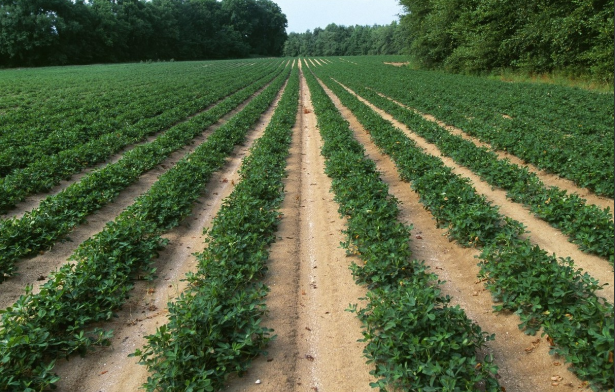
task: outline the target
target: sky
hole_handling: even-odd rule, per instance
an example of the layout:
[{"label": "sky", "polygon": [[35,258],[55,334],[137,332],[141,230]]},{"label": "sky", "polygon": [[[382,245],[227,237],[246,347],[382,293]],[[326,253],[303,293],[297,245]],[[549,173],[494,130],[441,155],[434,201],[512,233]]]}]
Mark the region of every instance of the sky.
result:
[{"label": "sky", "polygon": [[312,31],[317,27],[323,28],[332,23],[348,26],[353,25],[372,25],[376,24],[383,25],[399,20],[397,15],[403,13],[403,9],[399,4],[398,0],[271,0],[280,7],[288,20],[287,32],[303,33],[308,29]]}]

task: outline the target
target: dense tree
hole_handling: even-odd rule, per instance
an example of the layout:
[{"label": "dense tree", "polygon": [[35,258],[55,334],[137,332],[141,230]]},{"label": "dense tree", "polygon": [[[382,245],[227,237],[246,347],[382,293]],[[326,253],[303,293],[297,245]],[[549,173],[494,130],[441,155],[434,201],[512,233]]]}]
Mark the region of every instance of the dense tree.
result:
[{"label": "dense tree", "polygon": [[406,52],[408,45],[407,33],[396,21],[386,26],[345,26],[333,24],[329,24],[325,29],[315,28],[313,32],[309,30],[304,33],[290,33],[284,47],[284,56],[334,56],[357,55],[377,55],[402,54]]},{"label": "dense tree", "polygon": [[443,68],[458,72],[478,72],[504,68],[519,69],[530,72],[564,71],[574,74],[590,74],[602,80],[613,81],[613,51],[614,43],[613,0],[400,0],[406,11],[400,22],[406,28],[411,42],[410,51],[418,63],[429,68]]},{"label": "dense tree", "polygon": [[130,61],[168,59],[188,60],[254,56],[276,56],[281,54],[286,37],[287,18],[275,3],[269,0],[30,0],[0,0],[0,66],[27,66]]}]

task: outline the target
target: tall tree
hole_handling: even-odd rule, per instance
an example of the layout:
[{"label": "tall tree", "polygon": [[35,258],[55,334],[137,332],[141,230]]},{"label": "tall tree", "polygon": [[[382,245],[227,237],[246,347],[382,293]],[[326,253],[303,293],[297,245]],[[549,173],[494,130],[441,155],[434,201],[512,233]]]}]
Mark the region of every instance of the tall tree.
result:
[{"label": "tall tree", "polygon": [[401,19],[411,41],[410,49],[417,62],[428,68],[442,68],[459,72],[479,72],[502,68],[514,68],[534,72],[547,72],[558,70],[574,73],[592,73],[594,77],[613,82],[613,0],[401,0],[406,12]]},{"label": "tall tree", "polygon": [[269,0],[31,0],[0,0],[0,66],[26,66],[93,63],[165,59],[189,60],[237,57],[244,57],[249,55],[276,56],[281,54],[286,40],[286,17],[275,3]]}]

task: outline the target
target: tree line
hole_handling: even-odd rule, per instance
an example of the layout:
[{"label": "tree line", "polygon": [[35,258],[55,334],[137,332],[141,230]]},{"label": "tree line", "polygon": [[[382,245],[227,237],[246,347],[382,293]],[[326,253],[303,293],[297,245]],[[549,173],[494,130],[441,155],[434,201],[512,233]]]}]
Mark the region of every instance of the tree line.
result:
[{"label": "tree line", "polygon": [[455,72],[477,73],[506,68],[538,73],[561,71],[572,74],[591,75],[595,78],[612,82],[614,67],[614,0],[400,0],[406,11],[400,22],[409,32],[409,49],[417,63],[426,68],[442,68]]},{"label": "tree line", "polygon": [[38,0],[0,0],[0,66],[30,66],[125,62],[148,60],[191,60],[236,58],[252,56],[281,56],[286,36],[287,19],[277,4],[269,0]]},{"label": "tree line", "polygon": [[408,38],[408,33],[398,22],[394,22],[389,25],[359,26],[361,25],[349,26],[330,24],[324,29],[316,28],[312,31],[308,30],[304,33],[289,33],[283,52],[285,56],[342,56],[365,55],[386,55],[406,53],[409,45]]}]

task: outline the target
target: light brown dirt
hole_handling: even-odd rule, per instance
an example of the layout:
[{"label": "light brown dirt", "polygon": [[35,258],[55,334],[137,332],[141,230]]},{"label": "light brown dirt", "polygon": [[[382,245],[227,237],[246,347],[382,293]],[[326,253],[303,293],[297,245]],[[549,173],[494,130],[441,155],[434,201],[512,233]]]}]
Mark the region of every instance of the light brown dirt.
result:
[{"label": "light brown dirt", "polygon": [[[185,288],[186,284],[183,280],[187,272],[197,270],[197,261],[194,253],[202,252],[205,245],[203,233],[204,228],[209,228],[223,201],[232,191],[239,179],[238,170],[242,160],[248,153],[251,146],[263,133],[270,120],[277,105],[277,101],[261,118],[242,146],[236,147],[223,169],[214,175],[207,186],[202,197],[196,203],[191,216],[164,237],[169,239],[169,244],[161,253],[155,264],[159,278],[152,282],[138,281],[133,290],[134,295],[118,314],[117,321],[104,324],[104,328],[112,329],[114,333],[113,346],[100,350],[95,354],[73,359],[69,362],[59,360],[55,370],[62,377],[58,385],[58,391],[91,392],[112,392],[137,391],[147,379],[147,369],[137,363],[139,358],[131,358],[127,356],[145,344],[145,336],[155,333],[156,329],[166,322],[167,304],[179,295]],[[277,100],[282,97],[279,93]]]},{"label": "light brown dirt", "polygon": [[356,341],[362,338],[359,319],[344,309],[365,295],[365,290],[355,284],[348,268],[354,258],[348,257],[338,244],[344,239],[341,233],[345,223],[339,217],[330,192],[330,180],[324,173],[324,161],[320,155],[321,141],[318,132],[308,89],[302,79],[300,114],[291,149],[283,210],[284,215],[278,236],[279,240],[273,247],[271,255],[270,274],[265,283],[272,289],[267,301],[270,312],[262,324],[274,328],[278,338],[270,344],[268,357],[256,359],[252,368],[244,378],[229,382],[229,391],[307,391],[371,391],[369,383],[375,381],[369,374],[370,369],[362,356],[363,344]]},{"label": "light brown dirt", "polygon": [[[404,223],[413,225],[411,247],[414,258],[424,261],[440,279],[447,281],[441,286],[443,294],[451,296],[453,305],[458,305],[464,309],[467,315],[485,331],[496,335],[496,340],[488,343],[486,353],[492,354],[499,369],[499,381],[507,392],[534,392],[571,390],[569,384],[576,388],[584,384],[565,367],[563,359],[548,355],[549,346],[545,339],[538,336],[527,336],[518,329],[519,318],[513,314],[497,314],[492,311],[493,302],[489,294],[477,280],[478,270],[475,257],[480,253],[473,249],[465,248],[449,241],[446,237],[445,230],[437,228],[432,215],[422,207],[417,193],[412,190],[408,184],[400,180],[395,165],[389,157],[381,153],[371,140],[368,133],[349,110],[343,106],[328,88],[327,92],[345,118],[350,124],[358,141],[365,146],[368,157],[376,162],[383,181],[389,185],[389,192],[401,201],[401,213],[400,218]],[[551,377],[562,376],[559,386],[553,386]]]},{"label": "light brown dirt", "polygon": [[[568,241],[567,237],[544,221],[536,217],[525,207],[507,199],[505,190],[494,189],[469,169],[456,163],[450,158],[443,155],[436,146],[414,133],[405,125],[396,120],[392,116],[376,107],[359,96],[360,100],[372,108],[380,115],[402,131],[427,153],[439,157],[445,165],[451,168],[455,174],[468,178],[478,193],[483,195],[490,201],[499,207],[501,213],[524,224],[527,228],[531,241],[546,251],[559,257],[570,257],[575,263],[576,267],[590,274],[602,284],[608,284],[607,288],[597,293],[607,299],[610,303],[614,303],[614,291],[610,288],[615,285],[612,269],[606,259],[584,253],[574,244]],[[347,90],[356,95],[353,91],[344,86]]]},{"label": "light brown dirt", "polygon": [[341,61],[352,64],[357,65],[358,65],[358,63],[351,61],[341,57],[337,58]]},{"label": "light brown dirt", "polygon": [[[275,329],[276,339],[269,344],[269,356],[257,358],[248,373],[242,378],[230,378],[229,391],[257,390],[262,391],[372,391],[368,384],[373,381],[362,354],[363,344],[356,341],[362,338],[359,319],[344,309],[365,295],[365,290],[355,285],[348,267],[353,260],[339,247],[345,222],[338,217],[337,206],[329,192],[330,181],[324,173],[324,161],[320,154],[321,142],[307,89],[302,81],[301,106],[291,148],[285,199],[282,209],[284,215],[278,233],[278,240],[272,248],[268,275],[265,282],[271,289],[267,301],[269,312],[262,324]],[[241,155],[246,153],[246,146],[236,154],[223,171],[211,183],[190,226],[185,224],[169,233],[170,243],[157,262],[160,278],[153,282],[137,282],[133,297],[120,313],[116,323],[104,325],[116,331],[112,347],[69,362],[59,361],[56,370],[62,379],[58,385],[58,391],[108,392],[136,391],[147,378],[146,368],[126,356],[145,343],[144,337],[165,322],[166,304],[184,290],[183,275],[196,267],[193,253],[202,251],[204,244],[202,229],[209,226],[224,197],[232,190],[230,184],[238,180],[236,172]],[[264,122],[251,137],[256,139],[265,126]]]},{"label": "light brown dirt", "polygon": [[[324,173],[324,158],[319,154],[322,144],[308,89],[302,77],[300,105],[288,162],[285,195],[277,242],[272,246],[265,284],[271,289],[266,301],[269,311],[262,324],[273,329],[278,337],[269,344],[267,356],[256,358],[247,374],[243,378],[232,377],[228,382],[228,391],[280,391],[299,392],[372,391],[368,384],[374,380],[364,357],[360,323],[354,315],[345,311],[349,304],[361,303],[366,291],[354,283],[348,267],[355,259],[346,255],[340,244],[345,223],[339,216],[330,188],[331,181]],[[447,239],[444,230],[437,229],[432,215],[423,208],[416,193],[400,179],[392,161],[378,151],[354,116],[334,99],[345,118],[349,121],[357,139],[366,147],[368,156],[376,162],[382,178],[390,187],[390,192],[401,201],[401,220],[414,226],[411,245],[415,258],[424,260],[443,281],[442,290],[487,332],[496,334],[496,340],[489,343],[485,351],[493,355],[499,368],[500,382],[508,392],[534,392],[580,390],[583,384],[567,370],[563,359],[548,355],[549,347],[545,338],[526,336],[517,327],[519,320],[516,315],[492,313],[492,298],[477,279],[476,250],[461,247]],[[244,146],[237,148],[223,169],[215,175],[194,208],[192,216],[167,235],[171,242],[156,262],[160,277],[152,282],[137,282],[132,297],[120,312],[115,322],[102,325],[115,331],[113,345],[83,358],[71,358],[70,362],[59,359],[55,370],[62,378],[58,385],[60,392],[104,392],[137,391],[147,378],[146,368],[127,356],[146,342],[144,338],[166,322],[167,305],[185,289],[184,274],[197,268],[193,252],[202,252],[204,245],[203,228],[209,227],[224,198],[229,195],[238,179],[237,170],[251,143],[261,135],[272,114],[273,106],[263,118]],[[98,230],[124,208],[120,206],[111,212],[104,210],[91,219],[90,225],[99,224],[100,228],[89,230],[85,225],[75,231],[73,248],[82,241],[75,236],[80,229],[87,237]],[[565,239],[542,231],[541,227],[533,226],[532,238],[542,238],[560,254]],[[72,251],[67,249],[51,269],[32,271],[21,285],[35,283],[36,275],[46,273],[60,265]],[[479,189],[497,204],[508,202],[487,186]],[[510,212],[524,220],[528,212],[514,204]],[[551,386],[553,376],[563,377],[558,386]],[[134,189],[136,195],[150,187],[142,184]],[[438,155],[434,146],[424,145],[425,150]],[[464,176],[468,173],[453,163],[456,171]],[[187,149],[167,163],[171,166]],[[62,244],[44,256],[50,257]],[[132,202],[133,195],[122,203]]]},{"label": "light brown dirt", "polygon": [[89,217],[87,223],[76,227],[68,236],[69,240],[57,243],[48,251],[35,257],[18,261],[18,274],[4,282],[1,286],[0,297],[0,310],[13,304],[24,292],[26,286],[31,285],[35,294],[47,280],[50,274],[64,265],[80,244],[84,241],[102,230],[107,222],[112,220],[126,208],[133,203],[135,199],[147,190],[158,178],[172,167],[179,159],[195,150],[197,146],[207,140],[208,136],[246,106],[252,98],[266,87],[262,88],[249,99],[223,117],[215,124],[207,129],[200,135],[193,139],[193,144],[186,146],[172,154],[159,165],[142,175],[137,182],[123,190],[113,202],[105,206]]},{"label": "light brown dirt", "polygon": [[409,62],[384,62],[384,64],[389,65],[391,65],[397,67],[401,67],[409,64]]},{"label": "light brown dirt", "polygon": [[[376,92],[381,96],[390,100],[398,105],[414,112],[420,115],[427,120],[436,123],[450,132],[450,133],[463,138],[472,142],[479,147],[484,147],[489,149],[496,153],[500,159],[507,159],[511,162],[521,167],[526,166],[530,172],[535,173],[547,187],[557,187],[571,194],[576,194],[585,199],[590,204],[594,204],[602,209],[609,208],[613,217],[615,212],[614,200],[606,197],[596,195],[587,189],[579,187],[572,181],[540,169],[505,151],[493,150],[490,144],[483,142],[477,138],[469,135],[459,128],[447,124],[432,115],[424,113],[401,103],[381,93]],[[504,115],[502,116],[510,119],[510,116]]]}]

